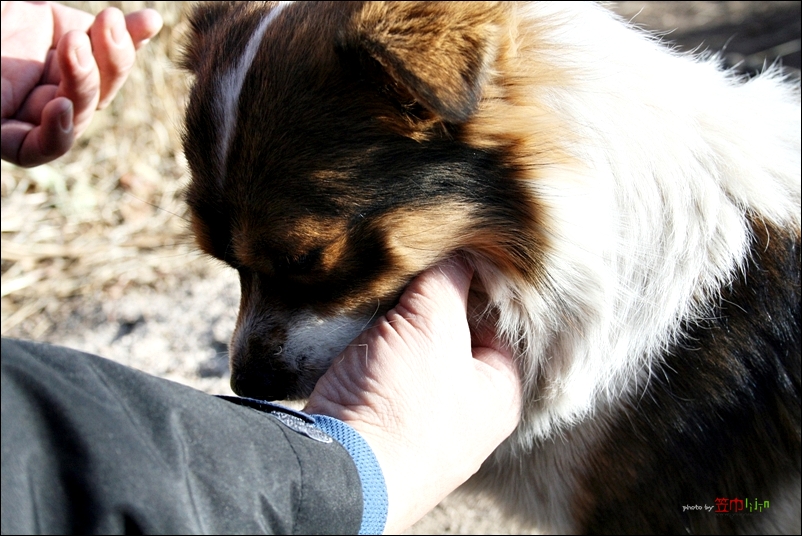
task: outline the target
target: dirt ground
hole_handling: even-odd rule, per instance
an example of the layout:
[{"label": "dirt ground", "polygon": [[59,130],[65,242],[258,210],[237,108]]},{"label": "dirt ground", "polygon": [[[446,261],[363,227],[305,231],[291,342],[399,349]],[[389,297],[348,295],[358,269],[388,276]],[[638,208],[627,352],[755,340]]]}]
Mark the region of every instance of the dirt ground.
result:
[{"label": "dirt ground", "polygon": [[[235,272],[197,254],[188,231],[180,192],[188,178],[180,146],[179,128],[187,87],[184,75],[174,67],[180,36],[186,25],[183,2],[67,2],[95,12],[113,4],[128,12],[146,5],[160,10],[165,15],[165,29],[140,56],[135,74],[113,105],[100,115],[74,152],[55,163],[26,171],[2,163],[2,336],[47,341],[95,353],[148,372],[215,394],[231,394],[228,384],[227,343],[234,326],[240,290]],[[644,27],[668,33],[664,37],[687,49],[723,50],[727,62],[752,73],[779,56],[790,73],[800,74],[800,2],[621,2],[607,6]],[[452,496],[409,530],[409,534],[519,534],[528,532],[504,517],[488,499]]]}]

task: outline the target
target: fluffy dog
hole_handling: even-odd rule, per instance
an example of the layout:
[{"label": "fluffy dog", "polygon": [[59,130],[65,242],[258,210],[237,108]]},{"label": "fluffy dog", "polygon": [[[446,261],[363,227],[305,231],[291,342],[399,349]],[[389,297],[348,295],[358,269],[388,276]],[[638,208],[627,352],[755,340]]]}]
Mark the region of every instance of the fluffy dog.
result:
[{"label": "fluffy dog", "polygon": [[269,399],[306,397],[332,360],[375,316],[390,308],[409,280],[432,264],[460,251],[476,268],[472,322],[494,322],[501,337],[515,348],[524,381],[525,407],[518,429],[469,484],[494,493],[511,514],[557,532],[732,532],[800,530],[800,98],[798,88],[773,69],[749,81],[721,70],[716,60],[680,55],[593,3],[317,2],[275,5],[249,2],[240,4],[212,3],[195,9],[184,64],[195,76],[186,116],[185,149],[193,177],[187,196],[200,248],[239,270],[242,293],[238,322],[230,347],[233,389],[241,395]]}]

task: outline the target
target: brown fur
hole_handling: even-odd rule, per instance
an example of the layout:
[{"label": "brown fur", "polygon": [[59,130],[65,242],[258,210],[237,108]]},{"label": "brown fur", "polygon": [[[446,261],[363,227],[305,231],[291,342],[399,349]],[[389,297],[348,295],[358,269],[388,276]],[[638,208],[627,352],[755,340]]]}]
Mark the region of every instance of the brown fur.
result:
[{"label": "brown fur", "polygon": [[[495,494],[512,515],[550,530],[585,532],[710,532],[799,526],[799,496],[783,492],[800,481],[799,347],[799,220],[787,210],[800,200],[790,181],[799,141],[771,107],[773,160],[755,152],[734,171],[721,163],[739,159],[721,149],[749,138],[729,127],[732,114],[717,115],[718,96],[726,95],[764,126],[758,101],[789,99],[784,82],[768,77],[740,86],[708,64],[677,57],[589,7],[489,2],[308,2],[279,7],[261,3],[203,4],[195,10],[185,64],[196,77],[187,112],[185,147],[193,178],[187,196],[199,247],[238,270],[242,289],[239,318],[230,349],[233,389],[256,399],[306,397],[335,354],[374,318],[389,309],[414,275],[457,252],[470,260],[477,275],[470,302],[470,322],[495,322],[500,336],[515,348],[525,385],[525,408],[519,429],[487,462],[471,484]],[[746,493],[765,494],[788,511],[756,523],[683,514],[680,506]],[[618,41],[616,47],[597,40],[596,23]],[[763,82],[766,100],[741,96]],[[756,194],[754,182],[762,185],[779,209]],[[674,101],[667,87],[703,104]],[[253,44],[254,55],[243,68],[240,61]],[[766,455],[750,470],[755,454]]]}]

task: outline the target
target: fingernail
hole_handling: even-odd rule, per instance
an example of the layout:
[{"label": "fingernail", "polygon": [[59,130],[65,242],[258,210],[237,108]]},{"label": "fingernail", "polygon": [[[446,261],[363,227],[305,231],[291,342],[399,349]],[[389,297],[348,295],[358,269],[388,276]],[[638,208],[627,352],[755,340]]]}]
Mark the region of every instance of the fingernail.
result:
[{"label": "fingernail", "polygon": [[125,42],[126,34],[128,33],[124,23],[120,24],[113,24],[111,28],[110,33],[112,39],[116,45],[120,45]]},{"label": "fingernail", "polygon": [[82,45],[77,48],[74,51],[75,58],[80,67],[85,70],[89,69],[94,61],[94,56],[93,58],[91,47],[87,45]]},{"label": "fingernail", "polygon": [[112,26],[109,32],[111,36],[111,40],[114,41],[114,45],[120,45],[123,41],[123,37],[125,37],[123,30],[116,26]]},{"label": "fingernail", "polygon": [[71,131],[73,127],[73,108],[71,102],[66,110],[60,114],[59,119],[59,124],[63,132],[67,133]]}]

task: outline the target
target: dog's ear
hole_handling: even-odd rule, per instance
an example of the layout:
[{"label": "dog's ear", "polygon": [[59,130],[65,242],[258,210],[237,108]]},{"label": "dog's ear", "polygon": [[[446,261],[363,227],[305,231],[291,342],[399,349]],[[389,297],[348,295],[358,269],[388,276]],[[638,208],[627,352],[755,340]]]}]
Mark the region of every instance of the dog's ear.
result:
[{"label": "dog's ear", "polygon": [[210,36],[220,21],[225,20],[235,7],[234,2],[204,2],[194,7],[189,17],[189,30],[183,38],[185,45],[180,61],[180,67],[193,73],[197,73],[205,58],[210,53],[209,46]]},{"label": "dog's ear", "polygon": [[501,32],[502,6],[497,2],[366,2],[354,15],[340,38],[343,48],[365,53],[378,63],[389,76],[425,108],[447,122],[457,123],[464,122],[476,109],[482,94],[483,85],[488,78],[497,52]]}]

